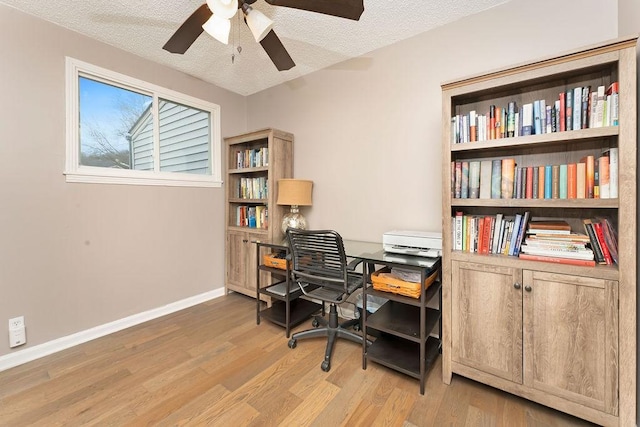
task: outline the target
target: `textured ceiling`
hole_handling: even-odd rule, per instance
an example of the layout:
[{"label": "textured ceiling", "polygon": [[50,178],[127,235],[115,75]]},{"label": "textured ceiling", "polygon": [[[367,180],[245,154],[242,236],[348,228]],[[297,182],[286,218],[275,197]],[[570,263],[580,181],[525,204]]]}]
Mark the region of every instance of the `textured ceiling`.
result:
[{"label": "textured ceiling", "polygon": [[182,23],[205,0],[59,0],[55,1],[29,0],[0,0],[0,2],[155,62],[171,67],[242,95],[248,95],[374,50],[503,3],[509,0],[364,0],[365,10],[359,22],[285,7],[274,7],[261,0],[252,5],[274,21],[274,29],[296,64],[291,70],[279,72],[259,44],[255,42],[244,22],[239,20],[239,14],[233,19],[229,45],[223,45],[204,32],[184,55],[171,54],[161,48]]}]

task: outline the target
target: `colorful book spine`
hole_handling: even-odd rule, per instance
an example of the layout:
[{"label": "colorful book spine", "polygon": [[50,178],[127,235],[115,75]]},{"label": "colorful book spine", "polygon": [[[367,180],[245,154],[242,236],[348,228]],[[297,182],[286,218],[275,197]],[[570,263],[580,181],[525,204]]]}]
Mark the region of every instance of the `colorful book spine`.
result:
[{"label": "colorful book spine", "polygon": [[568,131],[572,130],[573,122],[573,92],[570,88],[566,91],[565,102],[565,120],[566,130]]},{"label": "colorful book spine", "polygon": [[462,176],[462,162],[456,160],[455,165],[455,175],[454,194],[454,198],[461,198]]},{"label": "colorful book spine", "polygon": [[539,172],[538,177],[539,180],[538,185],[538,197],[539,199],[543,199],[545,198],[544,193],[545,195],[545,171],[546,167],[544,166],[539,166],[538,169]]},{"label": "colorful book spine", "polygon": [[469,162],[467,161],[462,161],[461,190],[461,198],[465,199],[470,197],[469,196]]},{"label": "colorful book spine", "polygon": [[609,166],[610,188],[609,190],[610,198],[618,198],[618,192],[619,194],[618,185],[618,167],[619,163],[618,154],[618,148],[611,148],[608,150],[609,156]]},{"label": "colorful book spine", "polygon": [[582,87],[575,87],[573,93],[573,107],[572,109],[573,117],[572,130],[579,130],[581,127],[581,122],[582,100]]},{"label": "colorful book spine", "polygon": [[610,198],[610,172],[609,157],[605,156],[598,157],[598,174],[599,182],[598,180],[600,198]]},{"label": "colorful book spine", "polygon": [[532,170],[532,198],[536,199],[539,198],[539,185],[540,181],[539,174],[539,167],[533,167]]},{"label": "colorful book spine", "polygon": [[514,179],[515,169],[515,159],[503,159],[502,161],[501,174],[502,172],[501,183],[501,197],[504,199],[509,199],[513,198]]},{"label": "colorful book spine", "polygon": [[576,198],[581,199],[587,198],[586,197],[586,163],[582,162],[577,164],[577,171]]},{"label": "colorful book spine", "polygon": [[546,165],[545,168],[545,173],[544,194],[544,198],[547,199],[551,199],[552,197],[553,180],[552,176],[552,165]]},{"label": "colorful book spine", "polygon": [[567,198],[572,199],[577,198],[577,163],[572,163],[567,165]]},{"label": "colorful book spine", "polygon": [[492,160],[482,160],[480,163],[480,170],[479,193],[479,197],[482,199],[487,199],[491,198],[491,191],[492,169]]},{"label": "colorful book spine", "polygon": [[536,261],[555,263],[570,265],[591,267],[595,266],[595,261],[591,260],[586,260],[566,258],[554,257],[537,255],[533,255],[521,253],[519,255],[520,259]]},{"label": "colorful book spine", "polygon": [[480,161],[469,161],[469,191],[468,198],[473,199],[479,198],[480,184]]},{"label": "colorful book spine", "polygon": [[586,198],[594,198],[595,174],[595,160],[593,155],[589,155],[584,158],[584,162],[586,165],[585,185],[586,191]]},{"label": "colorful book spine", "polygon": [[552,165],[552,197],[550,198],[556,199],[560,198],[559,197],[560,181],[560,171],[559,173],[560,168],[559,165]]},{"label": "colorful book spine", "polygon": [[530,166],[526,168],[526,175],[525,194],[525,198],[530,199],[534,198],[533,197],[533,192],[534,172],[533,174],[534,167]]},{"label": "colorful book spine", "polygon": [[498,159],[492,160],[491,185],[491,199],[497,199],[501,198],[501,189],[502,167],[502,160]]},{"label": "colorful book spine", "polygon": [[613,82],[606,91],[607,95],[611,97],[609,106],[610,118],[609,123],[613,126],[618,126],[619,122],[619,82]]},{"label": "colorful book spine", "polygon": [[562,132],[566,131],[565,126],[565,117],[566,113],[565,104],[565,92],[561,92],[559,95],[559,130]]},{"label": "colorful book spine", "polygon": [[568,199],[568,167],[565,163],[559,166],[559,199]]}]

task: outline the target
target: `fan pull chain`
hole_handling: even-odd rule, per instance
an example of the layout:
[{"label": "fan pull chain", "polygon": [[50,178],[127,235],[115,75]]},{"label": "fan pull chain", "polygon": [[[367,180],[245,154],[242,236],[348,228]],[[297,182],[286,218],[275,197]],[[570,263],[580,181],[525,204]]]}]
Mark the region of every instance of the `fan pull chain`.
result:
[{"label": "fan pull chain", "polygon": [[237,48],[235,48],[236,40],[236,34],[239,41],[239,33],[240,19],[239,14],[235,14],[238,16],[238,24],[236,27],[236,31],[235,33],[232,28],[232,47],[231,61],[233,65],[235,61],[235,56],[234,47],[236,51],[237,50],[238,54],[240,54],[242,50],[242,46],[237,46]]}]

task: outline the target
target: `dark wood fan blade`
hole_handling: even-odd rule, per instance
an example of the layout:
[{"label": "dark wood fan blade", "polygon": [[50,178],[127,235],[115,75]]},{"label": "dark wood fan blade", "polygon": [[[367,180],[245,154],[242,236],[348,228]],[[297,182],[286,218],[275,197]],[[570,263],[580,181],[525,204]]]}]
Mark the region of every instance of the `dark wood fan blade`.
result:
[{"label": "dark wood fan blade", "polygon": [[174,53],[184,54],[200,35],[203,31],[202,25],[213,15],[206,3],[201,6],[184,22],[163,47],[164,50]]},{"label": "dark wood fan blade", "polygon": [[355,20],[359,20],[364,10],[363,0],[266,0],[267,3],[276,6],[282,6],[304,10]]},{"label": "dark wood fan blade", "polygon": [[280,71],[289,70],[296,65],[281,42],[273,30],[271,30],[260,43],[278,70]]}]

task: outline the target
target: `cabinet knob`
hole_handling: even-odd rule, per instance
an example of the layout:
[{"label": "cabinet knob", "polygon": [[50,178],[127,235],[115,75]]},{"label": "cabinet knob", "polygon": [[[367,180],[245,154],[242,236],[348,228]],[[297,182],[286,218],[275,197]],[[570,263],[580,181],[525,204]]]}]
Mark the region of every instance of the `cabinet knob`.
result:
[{"label": "cabinet knob", "polygon": [[515,289],[519,289],[521,288],[521,284],[519,283],[514,283],[514,287]]},{"label": "cabinet knob", "polygon": [[243,239],[243,242],[246,243],[249,241],[247,239]]},{"label": "cabinet knob", "polygon": [[525,287],[525,291],[530,292],[531,292],[532,289],[531,286],[527,285]]}]

